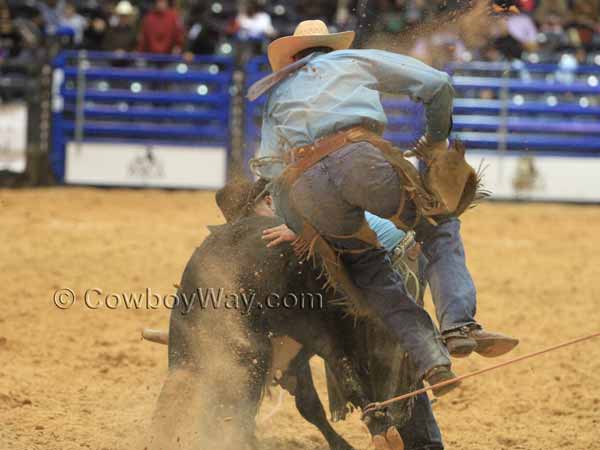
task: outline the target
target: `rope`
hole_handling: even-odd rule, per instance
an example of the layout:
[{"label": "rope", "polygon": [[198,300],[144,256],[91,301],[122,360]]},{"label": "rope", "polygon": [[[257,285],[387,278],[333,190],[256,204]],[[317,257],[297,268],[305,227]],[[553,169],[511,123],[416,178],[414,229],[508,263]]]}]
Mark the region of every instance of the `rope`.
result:
[{"label": "rope", "polygon": [[600,337],[600,332],[592,334],[569,341],[538,351],[531,353],[485,368],[433,385],[395,397],[382,402],[377,402],[367,405],[362,414],[363,419],[368,414],[382,409],[392,404],[418,395],[434,389],[456,383],[463,380],[510,365],[560,349],[569,346],[598,337]]},{"label": "rope", "polygon": [[273,418],[281,409],[283,402],[284,394],[284,390],[280,388],[279,390],[278,397],[276,404],[271,411],[262,418],[256,422],[259,426],[265,424]]}]

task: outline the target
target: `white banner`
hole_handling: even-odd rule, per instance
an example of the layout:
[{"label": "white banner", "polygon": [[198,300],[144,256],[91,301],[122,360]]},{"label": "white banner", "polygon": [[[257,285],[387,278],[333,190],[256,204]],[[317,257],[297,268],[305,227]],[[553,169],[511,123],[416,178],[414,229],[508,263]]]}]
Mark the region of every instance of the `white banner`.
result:
[{"label": "white banner", "polygon": [[501,199],[515,199],[533,201],[596,202],[600,202],[600,157],[581,157],[536,155],[531,152],[509,152],[508,153],[467,151],[467,160],[475,169],[481,165],[485,168],[483,180],[485,188],[492,191],[492,198]]},{"label": "white banner", "polygon": [[12,103],[10,104],[0,105],[0,170],[7,170],[15,172],[24,172],[26,164],[27,132],[27,108],[25,103]]},{"label": "white banner", "polygon": [[65,183],[114,186],[157,187],[206,189],[219,189],[225,184],[226,178],[227,150],[221,147],[194,147],[171,145],[154,145],[84,142],[80,144],[69,142],[66,151],[66,162]]}]

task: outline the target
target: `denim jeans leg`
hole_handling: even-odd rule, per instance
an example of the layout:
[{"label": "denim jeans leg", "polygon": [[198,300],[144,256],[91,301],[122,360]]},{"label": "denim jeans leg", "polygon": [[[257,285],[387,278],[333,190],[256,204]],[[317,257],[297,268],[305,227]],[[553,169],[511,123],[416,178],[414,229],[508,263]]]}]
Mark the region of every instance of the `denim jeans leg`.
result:
[{"label": "denim jeans leg", "polygon": [[[411,298],[406,291],[401,276],[394,270],[387,251],[382,248],[372,248],[357,253],[351,252],[342,253],[342,258],[356,286],[362,290],[375,314],[391,332],[395,335],[402,346],[406,349],[417,369],[417,377],[422,378],[429,369],[438,366],[450,366],[451,362],[447,350],[443,344],[440,335],[428,313]],[[332,239],[332,244],[337,248],[353,251],[359,249],[363,243],[346,239],[342,240]]]},{"label": "denim jeans leg", "polygon": [[460,221],[455,217],[438,226],[433,237],[424,243],[423,251],[428,260],[426,275],[431,291],[437,317],[442,333],[475,323],[476,305],[476,290],[471,276],[466,266],[465,253],[460,233]]},{"label": "denim jeans leg", "polygon": [[430,401],[427,394],[423,393],[416,397],[411,419],[399,430],[405,445],[405,450],[443,450],[444,447],[440,430],[432,410]]}]

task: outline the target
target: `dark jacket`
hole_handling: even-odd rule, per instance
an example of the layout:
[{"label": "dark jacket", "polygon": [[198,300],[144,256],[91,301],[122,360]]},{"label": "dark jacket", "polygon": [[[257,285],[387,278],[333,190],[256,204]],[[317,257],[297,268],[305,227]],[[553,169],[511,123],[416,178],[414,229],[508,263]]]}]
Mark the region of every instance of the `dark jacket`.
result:
[{"label": "dark jacket", "polygon": [[135,28],[130,25],[117,25],[109,28],[105,34],[102,43],[102,49],[108,51],[114,51],[121,50],[130,52],[136,49],[137,35]]}]

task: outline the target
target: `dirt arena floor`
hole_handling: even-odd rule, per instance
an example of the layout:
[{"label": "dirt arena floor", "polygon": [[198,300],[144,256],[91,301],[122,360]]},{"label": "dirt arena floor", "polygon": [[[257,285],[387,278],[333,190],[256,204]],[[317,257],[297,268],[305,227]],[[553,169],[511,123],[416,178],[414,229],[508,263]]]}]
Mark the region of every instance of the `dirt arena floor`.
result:
[{"label": "dirt arena floor", "polygon": [[[98,306],[102,297],[112,293],[143,293],[147,288],[160,295],[172,294],[191,251],[207,234],[206,225],[222,222],[210,193],[66,188],[35,190],[0,190],[0,288],[2,303],[0,318],[0,450],[135,449],[147,431],[151,413],[166,372],[166,347],[140,341],[140,331],[143,326],[167,327],[169,309],[128,309],[122,301],[117,307],[86,308],[80,298],[87,289],[98,288],[103,294],[92,294],[92,306]],[[479,320],[489,328],[519,336],[523,341],[513,357],[600,330],[600,239],[599,235],[600,207],[517,204],[485,204],[464,217],[464,234],[468,251],[468,259],[479,289]],[[458,393],[445,397],[434,405],[449,450],[600,450],[600,343],[598,339],[464,382]],[[263,450],[326,450],[326,445],[316,430],[302,420],[287,395],[282,410],[270,421],[260,425],[259,436]],[[335,426],[358,448],[368,448],[369,439],[356,414],[350,420]],[[71,288],[79,298],[71,308],[61,311],[53,302],[54,291]],[[459,375],[489,365],[492,361],[476,356],[454,364]],[[319,389],[323,390],[325,380],[318,360],[314,364]],[[274,400],[266,400],[261,415],[273,408]]]}]

